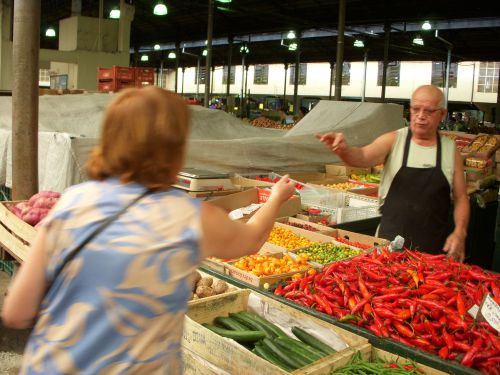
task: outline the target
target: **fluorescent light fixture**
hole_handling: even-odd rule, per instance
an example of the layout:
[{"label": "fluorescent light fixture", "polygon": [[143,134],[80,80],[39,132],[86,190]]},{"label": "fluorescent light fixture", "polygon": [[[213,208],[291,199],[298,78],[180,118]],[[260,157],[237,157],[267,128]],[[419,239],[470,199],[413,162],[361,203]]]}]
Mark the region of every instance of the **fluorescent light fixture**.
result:
[{"label": "fluorescent light fixture", "polygon": [[155,6],[153,10],[153,14],[158,16],[162,16],[167,14],[168,12],[168,10],[166,6],[163,2],[164,1],[159,1]]},{"label": "fluorescent light fixture", "polygon": [[240,53],[244,54],[248,54],[249,53],[249,49],[247,45],[246,46],[245,44],[241,46],[240,49]]},{"label": "fluorescent light fixture", "polygon": [[418,35],[413,39],[413,44],[422,45],[424,45],[424,42],[422,38]]},{"label": "fluorescent light fixture", "polygon": [[296,37],[296,35],[294,31],[292,30],[290,31],[289,31],[287,35],[287,39],[295,39]]},{"label": "fluorescent light fixture", "polygon": [[119,19],[120,17],[120,10],[116,8],[115,8],[110,11],[109,18],[115,19]]},{"label": "fluorescent light fixture", "polygon": [[141,61],[149,61],[149,59],[148,55],[145,54],[141,56]]},{"label": "fluorescent light fixture", "polygon": [[176,53],[174,51],[170,51],[172,52],[169,52],[168,57],[170,59],[175,59],[176,57]]},{"label": "fluorescent light fixture", "polygon": [[230,3],[233,1],[231,0],[216,0],[217,2],[224,3]]},{"label": "fluorescent light fixture", "polygon": [[53,27],[49,26],[46,31],[45,34],[46,37],[55,37],[56,35],[55,29]]},{"label": "fluorescent light fixture", "polygon": [[298,45],[297,44],[296,42],[292,42],[288,47],[289,52],[290,51],[294,51],[297,50]]},{"label": "fluorescent light fixture", "polygon": [[353,44],[354,47],[362,48],[364,47],[364,43],[363,40],[357,39],[356,39]]},{"label": "fluorescent light fixture", "polygon": [[202,53],[203,56],[207,56],[207,52],[208,54],[207,49],[204,49]]},{"label": "fluorescent light fixture", "polygon": [[427,20],[422,24],[422,29],[425,30],[430,30],[432,27],[431,23]]},{"label": "fluorescent light fixture", "polygon": [[159,44],[155,44],[153,48],[155,49],[153,50],[160,50],[161,48]]}]

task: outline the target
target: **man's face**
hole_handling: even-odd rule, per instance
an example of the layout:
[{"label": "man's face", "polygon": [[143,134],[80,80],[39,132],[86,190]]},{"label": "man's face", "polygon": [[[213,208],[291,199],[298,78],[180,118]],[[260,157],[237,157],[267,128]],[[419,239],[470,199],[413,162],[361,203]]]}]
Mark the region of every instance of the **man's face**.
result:
[{"label": "man's face", "polygon": [[435,92],[424,89],[414,92],[413,99],[410,108],[411,119],[410,124],[412,132],[417,138],[426,139],[432,138],[436,133],[440,123],[446,113],[446,109],[440,108],[439,104],[440,98]]}]

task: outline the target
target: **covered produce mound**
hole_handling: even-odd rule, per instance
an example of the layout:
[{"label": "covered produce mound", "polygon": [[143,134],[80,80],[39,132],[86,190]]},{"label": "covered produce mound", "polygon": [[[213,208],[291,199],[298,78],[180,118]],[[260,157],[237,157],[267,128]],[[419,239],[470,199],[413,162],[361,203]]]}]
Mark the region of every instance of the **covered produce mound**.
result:
[{"label": "covered produce mound", "polygon": [[[402,107],[397,105],[365,103],[322,101],[289,131],[254,127],[223,111],[207,109],[199,106],[192,106],[192,125],[185,167],[204,169],[220,172],[240,172],[322,170],[325,164],[336,162],[339,158],[332,154],[313,137],[316,132],[343,131],[354,146],[367,144],[381,134],[402,127]],[[99,137],[103,111],[114,95],[96,93],[90,94],[51,96],[41,96],[39,103],[39,170],[40,190],[61,191],[68,186],[85,180],[84,166],[87,156]],[[0,184],[11,186],[12,167],[11,150],[12,97],[0,97],[0,180]]]}]

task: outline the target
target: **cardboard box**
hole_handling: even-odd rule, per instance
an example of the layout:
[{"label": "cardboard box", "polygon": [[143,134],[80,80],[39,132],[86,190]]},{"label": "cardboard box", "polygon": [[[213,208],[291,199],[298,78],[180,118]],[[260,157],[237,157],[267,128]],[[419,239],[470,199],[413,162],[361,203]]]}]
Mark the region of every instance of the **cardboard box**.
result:
[{"label": "cardboard box", "polygon": [[482,168],[464,167],[464,170],[466,174],[466,181],[468,182],[472,182],[480,180],[486,177],[487,176],[494,174],[493,169],[493,165],[489,165],[488,167]]},{"label": "cardboard box", "polygon": [[[331,237],[317,232],[308,231],[308,230],[296,227],[279,222],[275,222],[274,226],[283,228],[288,230],[299,236],[303,237],[311,241],[320,243],[329,242],[333,241]],[[282,248],[284,251],[288,249]],[[291,248],[287,250],[292,250]]]},{"label": "cardboard box", "polygon": [[[294,217],[284,217],[282,218],[278,218],[276,221],[280,223],[292,226],[296,226],[292,224],[303,225],[308,226],[315,229],[316,230],[305,229],[307,230],[328,236],[336,230],[327,226],[308,221],[304,220]],[[303,229],[305,228],[300,228]]]},{"label": "cardboard box", "polygon": [[[246,207],[253,203],[263,203],[269,196],[271,192],[258,188],[253,188],[248,190],[211,200],[211,203],[226,210],[228,213],[238,208]],[[278,217],[285,216],[293,216],[301,211],[301,204],[300,197],[294,196],[282,205],[278,213]],[[245,215],[244,220],[250,218],[253,214]]]},{"label": "cardboard box", "polygon": [[216,316],[224,316],[244,310],[253,311],[273,323],[278,324],[291,338],[290,328],[295,325],[315,334],[339,351],[309,365],[294,371],[294,375],[326,375],[335,369],[346,365],[356,352],[360,351],[363,358],[368,359],[371,355],[371,346],[366,339],[293,308],[287,306],[275,300],[247,290],[241,290],[239,294],[224,295],[207,303],[202,300],[189,306],[185,320],[182,346],[221,369],[231,374],[246,375],[281,375],[287,372],[259,357],[233,340],[222,337],[202,326],[203,323],[213,323]]},{"label": "cardboard box", "polygon": [[[355,180],[349,179],[347,176],[343,177],[339,176],[341,177],[327,178],[320,180],[310,181],[309,185],[315,186],[319,186],[337,191],[346,191],[358,194],[370,196],[377,196],[378,192],[378,184],[371,183],[367,183]],[[360,186],[349,189],[345,190],[336,189],[327,185],[339,184],[340,183],[352,183]]]},{"label": "cardboard box", "polygon": [[334,176],[349,176],[352,174],[367,174],[371,173],[371,168],[364,168],[348,166],[343,164],[325,164],[326,178]]},{"label": "cardboard box", "polygon": [[296,181],[303,183],[307,183],[313,180],[324,179],[326,175],[325,173],[319,172],[275,172],[281,175],[283,175],[288,174],[290,178]]},{"label": "cardboard box", "polygon": [[249,189],[259,187],[272,187],[274,184],[270,182],[263,181],[247,178],[239,175],[235,175],[237,176],[230,177],[230,180],[233,185],[237,187],[241,190]]},{"label": "cardboard box", "polygon": [[333,232],[329,235],[335,238],[340,238],[348,240],[352,242],[357,242],[371,247],[374,246],[381,246],[388,245],[390,241],[382,238],[361,234],[345,230],[332,228]]}]

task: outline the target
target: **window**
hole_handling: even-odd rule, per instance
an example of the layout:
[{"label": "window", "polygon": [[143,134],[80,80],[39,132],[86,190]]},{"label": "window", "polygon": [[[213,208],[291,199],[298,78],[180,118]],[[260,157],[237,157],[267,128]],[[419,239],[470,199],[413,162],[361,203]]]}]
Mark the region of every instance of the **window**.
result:
[{"label": "window", "polygon": [[269,66],[267,65],[263,65],[257,64],[256,66],[255,64],[254,75],[254,84],[259,85],[267,85],[268,83]]},{"label": "window", "polygon": [[[444,87],[446,79],[446,63],[442,62],[432,62],[432,73],[431,84],[440,87]],[[449,87],[457,88],[457,63],[450,63]]]},{"label": "window", "polygon": [[481,62],[480,65],[478,82],[477,87],[477,91],[481,93],[498,93],[498,80],[499,76],[500,62]]},{"label": "window", "polygon": [[[400,86],[400,62],[398,61],[388,62],[386,80],[386,86]],[[378,74],[377,85],[382,87],[383,64],[382,62],[378,62]]]},{"label": "window", "polygon": [[200,68],[199,75],[197,69],[194,70],[196,71],[195,78],[195,84],[198,84],[198,75],[200,79],[200,84],[205,84],[206,78],[206,67],[204,66],[200,66]]},{"label": "window", "polygon": [[[307,71],[307,64],[302,62],[299,66],[299,79],[298,84],[301,85],[306,85]],[[290,73],[289,84],[294,86],[295,82],[295,64],[291,64],[293,65],[290,65]]]},{"label": "window", "polygon": [[[350,71],[351,63],[347,62],[343,62],[342,77],[342,86],[346,86],[350,85]],[[333,78],[332,81],[334,85],[335,83],[335,78],[336,64],[334,64],[333,69],[331,72]]]},{"label": "window", "polygon": [[39,85],[44,86],[50,86],[50,70],[48,69],[39,69]]},{"label": "window", "polygon": [[[223,85],[227,85],[228,66],[224,66],[223,71],[223,76],[222,83]],[[231,67],[230,78],[230,84],[235,84],[235,73],[236,67],[234,66]]]}]

